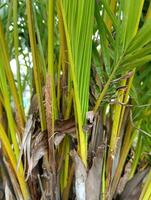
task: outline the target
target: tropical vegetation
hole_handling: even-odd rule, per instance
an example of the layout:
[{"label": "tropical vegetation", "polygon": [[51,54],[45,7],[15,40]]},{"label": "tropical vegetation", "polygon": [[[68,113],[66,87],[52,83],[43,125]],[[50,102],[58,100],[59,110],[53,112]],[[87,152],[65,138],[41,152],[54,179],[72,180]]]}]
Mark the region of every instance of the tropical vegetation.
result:
[{"label": "tropical vegetation", "polygon": [[151,0],[55,0],[0,0],[0,198],[10,200],[14,199],[25,200],[31,199],[36,200],[40,199],[63,200],[73,199],[82,200],[151,200],[151,91],[150,87],[151,79]]}]

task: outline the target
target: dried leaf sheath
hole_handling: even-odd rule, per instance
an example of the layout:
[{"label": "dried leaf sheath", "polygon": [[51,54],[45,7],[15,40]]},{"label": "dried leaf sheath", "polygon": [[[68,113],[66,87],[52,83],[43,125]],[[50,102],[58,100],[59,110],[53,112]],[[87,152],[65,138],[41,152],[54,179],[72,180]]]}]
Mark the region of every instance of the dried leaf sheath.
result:
[{"label": "dried leaf sheath", "polygon": [[55,160],[54,143],[54,125],[52,123],[52,105],[51,88],[50,84],[51,82],[50,75],[47,75],[46,80],[45,95],[45,99],[46,115],[47,128],[48,138],[49,153],[49,160],[51,164],[51,169],[54,173],[55,169]]},{"label": "dried leaf sheath", "polygon": [[[50,180],[48,184],[49,185],[48,188],[51,187],[50,190],[51,199],[53,200],[53,199],[55,200],[56,181],[56,169],[55,158],[54,141],[54,123],[52,117],[52,106],[51,85],[51,80],[50,75],[47,74],[46,78],[45,95],[45,99],[46,117],[47,130],[48,136],[48,158],[50,167],[50,171],[48,171]],[[49,170],[48,168],[47,170]]]}]

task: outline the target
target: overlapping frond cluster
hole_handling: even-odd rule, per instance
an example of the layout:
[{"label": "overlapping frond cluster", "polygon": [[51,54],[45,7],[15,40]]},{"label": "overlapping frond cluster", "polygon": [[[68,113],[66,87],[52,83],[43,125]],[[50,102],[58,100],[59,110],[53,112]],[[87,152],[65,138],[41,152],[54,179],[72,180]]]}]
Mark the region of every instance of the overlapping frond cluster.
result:
[{"label": "overlapping frond cluster", "polygon": [[133,199],[140,200],[150,200],[151,196],[151,109],[151,95],[150,84],[151,68],[151,4],[149,0],[100,0],[42,0],[11,0],[0,0],[0,144],[0,191],[4,199],[48,199],[57,200],[61,199],[94,200],[110,200],[114,199],[129,200]]}]

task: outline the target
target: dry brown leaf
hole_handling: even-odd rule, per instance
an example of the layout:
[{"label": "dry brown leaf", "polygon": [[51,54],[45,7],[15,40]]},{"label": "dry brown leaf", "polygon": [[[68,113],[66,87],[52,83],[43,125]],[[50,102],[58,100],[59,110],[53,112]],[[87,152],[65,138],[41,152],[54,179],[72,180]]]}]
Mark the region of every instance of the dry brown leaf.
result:
[{"label": "dry brown leaf", "polygon": [[[8,200],[15,200],[15,198],[14,198],[12,193],[9,187],[8,188],[8,184],[6,182],[5,189],[5,199]],[[2,197],[1,199],[3,199]]]},{"label": "dry brown leaf", "polygon": [[94,119],[92,131],[91,135],[91,139],[89,143],[89,156],[90,158],[92,153],[93,155],[97,150],[97,149],[103,142],[103,137],[104,139],[103,134],[104,130],[103,129],[102,112],[100,112],[96,114]]},{"label": "dry brown leaf", "polygon": [[35,115],[37,113],[38,113],[39,110],[38,105],[38,101],[37,94],[34,94],[31,100],[29,111],[29,116],[30,114]]},{"label": "dry brown leaf", "polygon": [[76,200],[86,200],[86,184],[87,174],[86,169],[82,161],[75,150],[72,150],[70,154],[75,163],[75,184],[76,196]]},{"label": "dry brown leaf", "polygon": [[69,118],[71,119],[63,120],[56,120],[55,123],[55,127],[54,142],[55,146],[57,146],[61,143],[64,138],[66,134],[69,135],[73,138],[77,137],[76,136],[75,131],[76,131],[75,122],[74,118]]},{"label": "dry brown leaf", "polygon": [[121,194],[124,189],[125,186],[128,181],[129,177],[129,174],[131,169],[131,165],[132,165],[131,161],[128,161],[125,166],[124,174],[123,175],[120,179],[117,189],[117,193],[120,194]]},{"label": "dry brown leaf", "polygon": [[55,123],[55,127],[54,142],[55,146],[57,146],[61,143],[67,133],[69,135],[73,138],[77,137],[76,136],[75,132],[76,130],[75,122],[74,118],[69,118],[71,119],[63,120],[56,120]]},{"label": "dry brown leaf", "polygon": [[88,173],[87,179],[86,182],[86,200],[98,200],[100,199],[101,187],[101,177],[103,165],[103,159],[104,145],[103,145],[98,148],[96,157],[94,157],[92,166]]},{"label": "dry brown leaf", "polygon": [[143,180],[146,176],[149,170],[150,169],[145,169],[144,171],[140,172],[139,172],[136,174],[134,176],[130,181],[128,181],[125,187],[123,192],[122,193],[119,198],[119,200],[138,200],[142,189],[142,186]]},{"label": "dry brown leaf", "polygon": [[76,127],[75,126],[75,121],[73,117],[72,118],[65,120],[56,120],[55,123],[55,132],[64,133],[68,133],[75,132]]},{"label": "dry brown leaf", "polygon": [[17,170],[18,168],[24,151],[25,160],[26,158],[26,156],[27,154],[29,158],[29,156],[28,154],[30,153],[26,154],[27,150],[29,151],[30,149],[30,144],[31,136],[34,130],[35,126],[35,118],[34,120],[33,115],[29,115],[29,118],[28,119],[25,127],[22,141],[20,153],[17,165]]},{"label": "dry brown leaf", "polygon": [[5,196],[4,189],[2,185],[0,185],[0,199],[2,199],[3,200]]},{"label": "dry brown leaf", "polygon": [[14,193],[17,200],[23,200],[23,197],[21,192],[20,187],[16,178],[13,170],[12,169],[10,164],[5,159],[4,162],[8,172],[12,185],[13,189],[14,189]]},{"label": "dry brown leaf", "polygon": [[52,104],[51,89],[50,81],[51,81],[50,75],[47,74],[46,79],[45,94],[45,100],[46,114],[47,130],[48,134],[48,138],[51,137],[52,133],[53,135],[52,131],[52,127],[53,129],[52,124]]},{"label": "dry brown leaf", "polygon": [[94,112],[92,111],[88,111],[86,114],[86,119],[89,120],[90,123],[93,123],[94,116]]},{"label": "dry brown leaf", "polygon": [[51,78],[49,74],[47,74],[46,78],[45,95],[45,99],[46,115],[47,128],[48,138],[48,152],[50,167],[54,174],[55,174],[55,158],[54,141],[54,127],[52,115],[52,101],[51,90],[52,92],[51,83]]},{"label": "dry brown leaf", "polygon": [[31,173],[33,168],[37,165],[38,161],[46,154],[47,150],[47,140],[46,133],[42,132],[39,132],[39,133],[35,135],[34,139],[32,140],[31,151],[31,155],[28,161],[28,171],[27,175],[28,173],[27,177],[28,179],[28,177]]},{"label": "dry brown leaf", "polygon": [[65,134],[58,134],[60,133],[56,134],[54,138],[54,142],[55,146],[57,146],[61,143],[65,136]]}]

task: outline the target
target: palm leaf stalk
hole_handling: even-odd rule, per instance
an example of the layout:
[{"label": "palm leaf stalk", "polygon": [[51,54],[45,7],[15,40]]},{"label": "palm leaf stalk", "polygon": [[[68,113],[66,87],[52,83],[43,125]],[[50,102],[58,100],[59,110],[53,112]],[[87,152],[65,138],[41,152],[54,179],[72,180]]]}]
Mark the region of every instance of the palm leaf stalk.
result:
[{"label": "palm leaf stalk", "polygon": [[5,39],[4,33],[2,27],[2,23],[0,19],[0,35],[1,51],[1,56],[3,59],[2,58],[3,66],[5,65],[5,67],[4,67],[7,78],[9,81],[9,85],[11,89],[12,94],[13,96],[16,109],[16,115],[18,123],[18,126],[21,132],[22,132],[23,128],[24,128],[25,118],[23,108],[21,106],[19,99],[19,95],[18,95],[14,80],[12,72],[10,67],[8,51],[7,49],[8,49]]},{"label": "palm leaf stalk", "polygon": [[26,6],[27,4],[27,10],[28,24],[30,40],[32,53],[33,58],[33,62],[34,68],[33,66],[34,71],[34,75],[36,88],[36,92],[38,97],[38,105],[40,113],[41,123],[42,130],[45,130],[46,128],[46,123],[44,110],[42,93],[42,88],[40,80],[40,72],[38,60],[38,51],[36,47],[36,40],[34,31],[33,26],[34,23],[33,22],[32,4],[32,2],[30,0],[28,0]]},{"label": "palm leaf stalk", "polygon": [[22,110],[23,108],[22,92],[21,78],[20,73],[19,53],[18,47],[19,49],[18,33],[17,16],[18,12],[17,11],[18,7],[17,9],[18,5],[16,4],[18,4],[16,0],[14,1],[13,2],[13,13],[14,29],[14,42],[15,52],[16,58],[15,56],[17,68],[17,75],[18,91],[19,96],[21,107],[22,105]]}]

